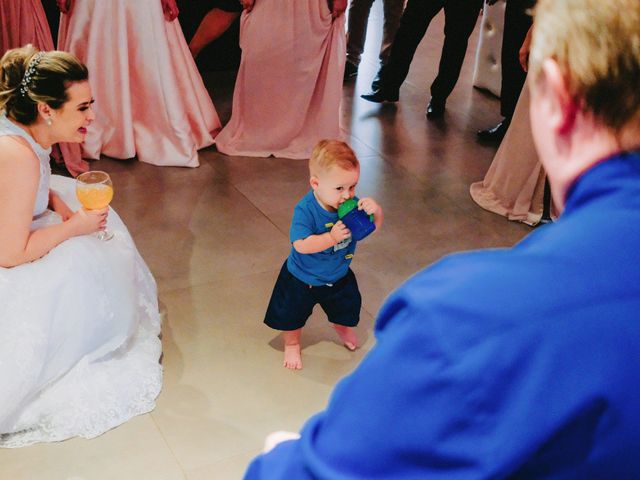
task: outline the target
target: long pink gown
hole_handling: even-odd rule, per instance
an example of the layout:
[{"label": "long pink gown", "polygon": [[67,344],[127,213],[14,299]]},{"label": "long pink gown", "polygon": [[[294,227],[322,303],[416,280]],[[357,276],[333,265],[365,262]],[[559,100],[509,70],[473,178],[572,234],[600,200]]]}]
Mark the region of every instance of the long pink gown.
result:
[{"label": "long pink gown", "polygon": [[[50,51],[54,49],[51,32],[40,0],[0,0],[0,49],[0,56],[9,49],[23,46],[30,43],[44,51]],[[58,144],[58,150],[54,149],[53,155],[60,161],[64,161],[66,167],[73,177],[88,170],[88,163],[82,159],[80,146],[76,144],[63,144]]]},{"label": "long pink gown", "polygon": [[219,151],[231,155],[266,157],[271,155],[288,158],[308,158],[313,147],[320,140],[326,138],[340,138],[339,114],[346,49],[345,42],[344,15],[333,20],[326,0],[257,0],[252,12],[242,14],[240,40],[242,56],[234,93],[231,119],[216,138],[216,145]]},{"label": "long pink gown", "polygon": [[96,119],[89,129],[82,149],[86,158],[97,159],[102,155],[124,160],[136,156],[139,160],[153,165],[195,167],[199,165],[198,150],[212,144],[214,137],[221,125],[216,111],[193,60],[177,20],[171,22],[165,21],[160,0],[81,0],[75,2],[71,13],[62,15],[59,34],[59,48],[75,54],[88,65],[95,104]]},{"label": "long pink gown", "polygon": [[526,84],[518,101],[512,122],[483,180],[472,184],[470,188],[471,197],[478,205],[487,210],[506,217],[510,220],[522,222],[529,225],[535,225],[540,222],[543,210],[544,185],[546,174],[538,158],[533,141],[529,116],[529,90]]}]

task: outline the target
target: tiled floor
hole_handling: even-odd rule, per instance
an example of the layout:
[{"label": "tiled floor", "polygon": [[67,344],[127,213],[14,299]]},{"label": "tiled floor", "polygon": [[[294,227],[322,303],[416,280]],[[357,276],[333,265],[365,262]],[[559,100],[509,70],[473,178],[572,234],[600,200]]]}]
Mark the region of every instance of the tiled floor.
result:
[{"label": "tiled floor", "polygon": [[[288,229],[293,206],[309,187],[305,161],[224,157],[211,148],[201,152],[200,169],[159,168],[136,162],[120,162],[104,159],[92,166],[111,172],[117,193],[113,204],[127,225],[156,278],[163,315],[164,387],[155,410],[90,441],[80,439],[13,450],[0,450],[0,479],[5,480],[61,480],[100,479],[201,480],[240,478],[250,459],[260,451],[265,435],[274,430],[298,430],[306,418],[323,408],[336,381],[351,371],[374,344],[372,329],[375,315],[387,295],[410,275],[449,253],[461,250],[512,245],[530,230],[482,210],[468,196],[468,184],[483,177],[496,149],[475,143],[474,132],[498,120],[498,101],[471,88],[477,32],[471,42],[462,76],[447,105],[445,121],[431,124],[424,116],[429,84],[434,76],[442,41],[442,17],[437,18],[421,45],[397,106],[371,104],[360,99],[375,73],[379,34],[372,29],[357,83],[344,86],[342,116],[345,133],[363,163],[359,194],[375,197],[384,208],[386,219],[380,232],[360,244],[353,266],[359,280],[364,302],[359,334],[364,346],[353,354],[344,349],[320,312],[315,312],[303,334],[304,370],[295,373],[281,368],[282,344],[277,334],[261,324],[263,315],[277,273],[288,252]],[[205,77],[223,119],[229,115],[233,76],[220,74]],[[380,2],[375,2],[372,23],[380,23]]]}]

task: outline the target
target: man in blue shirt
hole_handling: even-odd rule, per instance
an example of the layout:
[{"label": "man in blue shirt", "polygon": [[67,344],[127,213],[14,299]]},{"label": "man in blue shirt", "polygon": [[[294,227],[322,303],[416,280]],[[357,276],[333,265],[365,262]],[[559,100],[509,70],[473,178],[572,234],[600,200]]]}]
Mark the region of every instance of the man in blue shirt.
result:
[{"label": "man in blue shirt", "polygon": [[537,5],[530,61],[532,131],[557,204],[564,212],[557,223],[535,231],[514,248],[452,255],[410,279],[383,306],[376,324],[377,344],[356,370],[337,385],[326,410],[307,421],[298,440],[286,441],[253,461],[246,474],[246,479],[447,479],[553,478],[558,479],[640,479],[640,190],[640,3],[636,0],[541,0]]}]

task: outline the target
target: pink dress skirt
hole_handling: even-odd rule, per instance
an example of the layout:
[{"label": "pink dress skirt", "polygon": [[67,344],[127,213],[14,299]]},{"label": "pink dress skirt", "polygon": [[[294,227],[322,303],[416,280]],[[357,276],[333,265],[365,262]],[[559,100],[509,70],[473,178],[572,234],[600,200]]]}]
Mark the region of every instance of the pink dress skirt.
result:
[{"label": "pink dress skirt", "polygon": [[[30,43],[39,49],[45,51],[50,51],[54,49],[51,32],[40,0],[0,0],[0,41],[0,56],[10,49],[20,47]],[[79,145],[62,143],[57,145],[52,154],[59,163],[64,163],[68,171],[74,176],[88,170],[88,164],[81,158],[81,150]]]},{"label": "pink dress skirt", "polygon": [[271,156],[301,159],[308,158],[312,149],[318,141],[327,138],[340,138],[339,110],[342,93],[342,80],[346,53],[345,47],[344,15],[333,20],[326,0],[257,0],[253,11],[242,14],[240,39],[242,57],[234,92],[231,119],[216,138],[216,145],[219,151],[231,155],[264,157]]},{"label": "pink dress skirt", "polygon": [[478,205],[487,210],[506,217],[510,220],[522,222],[529,225],[535,225],[540,222],[543,210],[543,197],[546,174],[538,158],[532,136],[529,114],[530,99],[528,85],[525,84],[516,107],[511,124],[502,142],[484,179],[471,185],[470,190],[471,197]]},{"label": "pink dress skirt", "polygon": [[210,145],[221,125],[216,111],[193,60],[177,20],[169,22],[164,19],[160,0],[76,0],[70,14],[62,15],[59,36],[59,48],[75,54],[88,65],[95,104],[96,119],[90,127],[83,146],[84,158],[98,159],[101,154],[118,159],[127,159],[136,156],[140,161],[161,166],[197,167],[199,163],[197,150]]}]

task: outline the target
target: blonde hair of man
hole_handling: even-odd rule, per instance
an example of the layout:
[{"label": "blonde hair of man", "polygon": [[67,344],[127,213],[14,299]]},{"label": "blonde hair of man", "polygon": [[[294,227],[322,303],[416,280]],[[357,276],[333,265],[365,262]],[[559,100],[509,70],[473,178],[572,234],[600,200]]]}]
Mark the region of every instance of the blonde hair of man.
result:
[{"label": "blonde hair of man", "polygon": [[352,170],[359,169],[359,162],[354,152],[345,142],[337,140],[326,139],[319,142],[313,149],[309,162],[309,168],[311,176],[317,176],[323,172],[328,172],[333,166],[346,170]]},{"label": "blonde hair of man", "polygon": [[567,89],[582,111],[593,115],[596,121],[616,135],[622,135],[625,130],[640,131],[640,0],[539,0],[535,10],[535,23],[529,62],[529,75],[534,82],[540,78],[545,59],[554,59],[567,83]]}]

